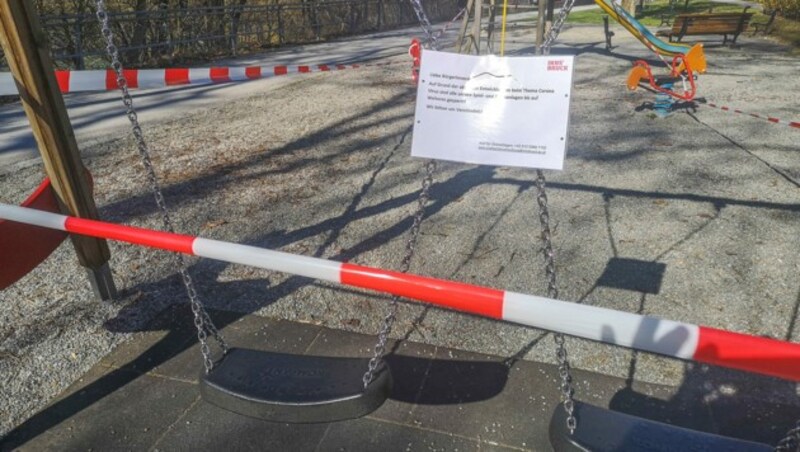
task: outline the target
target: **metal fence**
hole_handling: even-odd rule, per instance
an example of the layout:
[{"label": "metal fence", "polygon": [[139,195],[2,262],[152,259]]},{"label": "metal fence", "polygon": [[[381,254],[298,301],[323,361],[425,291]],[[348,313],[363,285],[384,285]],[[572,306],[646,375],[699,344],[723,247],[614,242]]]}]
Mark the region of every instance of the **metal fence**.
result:
[{"label": "metal fence", "polygon": [[[301,3],[181,8],[177,9],[156,8],[151,10],[128,12],[113,12],[109,14],[125,65],[140,67],[160,66],[252,52],[286,44],[316,42],[336,37],[389,29],[416,23],[417,19],[408,0],[307,0]],[[93,14],[45,15],[40,19],[49,39],[54,60],[58,67],[80,69],[105,67],[107,63],[97,20]],[[450,19],[458,10],[463,0],[429,0],[424,3],[428,14],[435,20]]]}]

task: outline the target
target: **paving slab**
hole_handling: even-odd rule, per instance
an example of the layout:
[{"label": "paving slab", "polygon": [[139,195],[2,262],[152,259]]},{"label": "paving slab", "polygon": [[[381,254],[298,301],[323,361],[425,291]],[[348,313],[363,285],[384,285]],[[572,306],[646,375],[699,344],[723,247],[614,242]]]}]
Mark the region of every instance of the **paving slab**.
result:
[{"label": "paving slab", "polygon": [[[238,313],[222,311],[211,311],[210,314],[213,322],[224,331],[223,338],[232,347],[249,348],[259,350],[276,351],[302,354],[319,332],[319,326],[276,320],[272,320],[251,316],[244,316]],[[196,331],[190,321],[192,314],[187,304],[171,309],[170,316],[180,323],[190,323],[192,329],[187,333],[188,341],[170,350],[172,356],[156,365],[151,362],[146,363],[151,367],[135,367],[154,375],[192,382],[196,382],[198,377],[203,370],[202,356],[196,336]],[[214,340],[209,337],[209,343],[215,356],[219,356],[219,351]],[[116,350],[110,355],[112,360],[117,360],[116,356],[127,353],[122,350]]]},{"label": "paving slab", "polygon": [[[382,407],[362,419],[316,424],[287,424],[253,419],[221,409],[202,400],[196,382],[200,367],[194,336],[177,335],[180,347],[169,345],[170,340],[154,339],[181,330],[187,308],[180,306],[166,310],[152,325],[121,346],[69,388],[58,399],[3,439],[2,450],[241,450],[353,451],[368,450],[550,450],[547,427],[560,399],[558,371],[554,365],[420,344],[405,340],[389,340],[387,360],[396,379],[392,395]],[[793,385],[774,379],[754,379],[753,375],[705,366],[688,366],[686,381],[679,388],[645,383],[574,369],[575,398],[597,406],[687,428],[773,444],[777,442],[798,414],[792,398]],[[225,325],[221,330],[232,344],[298,354],[358,357],[371,356],[376,337],[306,324],[214,311],[210,316]],[[708,392],[709,381],[726,381],[717,392]],[[141,356],[159,358],[146,361]],[[133,366],[138,362],[152,366]]]},{"label": "paving slab", "polygon": [[334,452],[380,450],[389,452],[428,451],[474,451],[478,450],[499,451],[519,450],[500,445],[484,442],[447,433],[421,429],[406,425],[401,425],[383,422],[370,419],[359,420],[332,426],[318,447],[317,451]]},{"label": "paving slab", "polygon": [[56,401],[12,432],[0,444],[1,450],[144,450],[151,445],[199,398],[196,385],[97,366]]},{"label": "paving slab", "polygon": [[160,367],[191,346],[196,339],[196,331],[192,323],[188,306],[184,305],[177,305],[168,308],[153,322],[143,331],[137,333],[136,340],[116,348],[100,360],[99,364],[111,368],[120,369],[141,374],[149,372],[157,372]]},{"label": "paving slab", "polygon": [[152,446],[153,450],[168,451],[198,451],[202,450],[215,451],[231,450],[242,451],[312,451],[317,446],[328,428],[328,424],[308,424],[304,425],[272,423],[245,417],[222,409],[200,400],[160,438]]},{"label": "paving slab", "polygon": [[420,427],[454,432],[458,435],[520,447],[532,447],[532,438],[540,435],[532,435],[532,420],[545,396],[551,403],[558,400],[557,386],[540,378],[523,375],[517,372],[520,368],[507,366],[501,358],[490,356],[444,349],[440,349],[428,373],[428,377],[409,422]]}]

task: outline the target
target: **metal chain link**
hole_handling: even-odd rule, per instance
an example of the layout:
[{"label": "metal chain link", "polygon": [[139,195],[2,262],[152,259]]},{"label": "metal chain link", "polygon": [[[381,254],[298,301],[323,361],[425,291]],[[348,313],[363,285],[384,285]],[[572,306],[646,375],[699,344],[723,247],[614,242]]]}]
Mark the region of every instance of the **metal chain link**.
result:
[{"label": "metal chain link", "polygon": [[[429,199],[429,190],[432,184],[436,163],[433,159],[426,163],[424,176],[416,210],[413,217],[413,221],[406,244],[406,252],[401,262],[400,271],[404,273],[408,271],[414,254],[422,220],[424,216],[426,206]],[[375,374],[383,362],[387,342],[397,315],[399,296],[393,296],[390,302],[390,306],[384,319],[373,351],[373,355],[369,361],[367,370],[363,376],[362,381],[365,389],[373,380]],[[433,32],[431,24],[419,0],[410,0],[419,20],[421,26],[427,36],[427,40],[435,51],[439,49],[438,36]]]},{"label": "metal chain link", "polygon": [[462,15],[466,13],[467,10],[466,7],[460,10],[447,24],[439,30],[434,33],[434,35],[437,41],[438,46],[438,39],[445,34],[451,25],[461,18]]},{"label": "metal chain link", "polygon": [[[148,147],[143,134],[124,73],[124,69],[120,59],[118,49],[114,43],[114,34],[110,27],[109,18],[105,5],[104,0],[96,0],[96,15],[100,23],[102,34],[106,42],[106,51],[111,60],[111,67],[115,71],[117,84],[122,96],[122,100],[126,108],[126,114],[130,122],[133,135],[146,173],[147,179],[160,212],[164,227],[167,231],[175,233],[174,227],[165,202],[162,190],[155,172]],[[228,346],[209,316],[198,296],[183,255],[175,253],[175,259],[179,273],[189,299],[205,368],[206,373],[210,372],[214,365],[207,339],[209,334],[215,339],[222,351],[223,355],[228,352]]]},{"label": "metal chain link", "polygon": [[775,452],[800,452],[800,420],[798,420],[794,427],[789,430],[784,438],[780,440],[780,441],[775,448]]},{"label": "metal chain link", "polygon": [[438,39],[438,35],[433,30],[430,20],[425,12],[420,0],[410,0],[410,1],[418,19],[420,25],[426,36],[426,42],[428,42],[432,48],[437,49],[439,48]]},{"label": "metal chain link", "polygon": [[575,3],[575,0],[566,0],[559,12],[557,18],[556,18],[544,39],[542,45],[539,50],[539,55],[549,55],[550,48],[559,35],[567,17]]},{"label": "metal chain link", "polygon": [[[400,270],[403,274],[408,271],[415,252],[417,240],[427,204],[430,198],[429,193],[437,163],[433,160],[429,160],[426,164],[422,187],[417,202],[417,206],[405,248],[406,251],[401,263]],[[371,383],[377,370],[383,361],[389,335],[396,319],[399,297],[393,296],[390,303],[390,307],[383,321],[374,350],[373,355],[369,362],[367,371],[362,378],[365,388]]]},{"label": "metal chain link", "polygon": [[[546,182],[544,174],[541,170],[537,170],[536,178],[537,200],[540,211],[539,216],[542,233],[541,237],[543,244],[542,250],[545,263],[548,297],[558,299],[559,294],[556,277],[555,254],[553,247],[548,202],[545,188]],[[566,424],[570,434],[574,434],[577,427],[577,420],[574,414],[574,388],[572,384],[573,379],[567,353],[565,336],[560,333],[554,333],[554,337],[560,382],[559,386],[563,405],[567,415]],[[574,5],[575,0],[566,0],[553,24],[546,35],[541,47],[536,50],[538,55],[549,55],[551,46],[558,37],[569,13]]]},{"label": "metal chain link", "polygon": [[[551,235],[549,212],[545,187],[545,178],[542,170],[537,170],[536,186],[537,190],[537,200],[540,210],[540,220],[542,231],[543,250],[545,261],[545,269],[548,282],[548,297],[558,299],[558,290],[556,280],[556,273]],[[562,399],[567,415],[567,427],[572,435],[577,427],[577,420],[574,414],[574,405],[572,379],[564,335],[557,332],[554,336],[557,354]],[[539,54],[548,55],[552,44],[558,36],[570,11],[574,5],[575,0],[566,0],[558,16],[538,51]],[[431,30],[430,23],[419,0],[411,0],[422,27],[434,46],[439,45]],[[385,320],[384,325],[389,327],[382,329],[379,343],[376,347],[376,356],[381,356],[385,347],[386,338],[396,315],[396,297],[391,309]],[[374,372],[372,360],[370,364],[371,371],[364,376],[365,386],[371,381],[371,376]],[[373,358],[375,362],[374,366],[377,367],[377,359]]]},{"label": "metal chain link", "polygon": [[[536,185],[537,191],[537,200],[540,210],[539,217],[542,233],[541,237],[543,244],[542,248],[546,271],[548,297],[558,300],[559,292],[556,279],[555,254],[552,243],[552,237],[547,195],[545,189],[546,180],[542,171],[537,169]],[[558,371],[560,380],[560,388],[563,405],[567,414],[566,425],[572,435],[577,427],[577,422],[574,412],[574,391],[566,347],[564,334],[554,332],[554,339],[556,346],[556,354],[558,362]]]}]

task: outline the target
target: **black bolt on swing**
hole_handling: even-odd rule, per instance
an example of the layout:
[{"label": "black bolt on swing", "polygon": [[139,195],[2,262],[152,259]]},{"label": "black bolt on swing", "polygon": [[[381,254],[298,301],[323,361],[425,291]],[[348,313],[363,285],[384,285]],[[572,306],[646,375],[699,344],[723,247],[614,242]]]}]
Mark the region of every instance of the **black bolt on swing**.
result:
[{"label": "black bolt on swing", "polygon": [[[372,358],[341,358],[287,354],[240,348],[229,348],[206,311],[199,299],[183,258],[177,254],[177,266],[187,292],[193,314],[205,370],[200,379],[200,391],[205,400],[224,409],[244,415],[271,421],[295,423],[330,422],[361,417],[380,407],[391,393],[392,381],[390,370],[382,359],[390,329],[395,317],[397,301],[395,296],[382,328]],[[96,0],[97,15],[126,110],[143,164],[166,230],[174,232],[170,218],[128,88],[105,6],[104,0]],[[427,197],[430,178],[424,182],[401,271],[408,271]],[[212,360],[208,340],[209,335],[215,339],[222,351],[223,357],[216,362]],[[429,176],[433,169],[429,164]]]}]

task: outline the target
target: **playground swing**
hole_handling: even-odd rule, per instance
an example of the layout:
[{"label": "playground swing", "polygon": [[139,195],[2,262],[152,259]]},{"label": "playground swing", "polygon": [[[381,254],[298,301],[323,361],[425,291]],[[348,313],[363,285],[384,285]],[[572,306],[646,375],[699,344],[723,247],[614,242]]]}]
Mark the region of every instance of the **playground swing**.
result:
[{"label": "playground swing", "polygon": [[[537,168],[535,182],[537,203],[539,207],[539,214],[544,262],[544,267],[547,284],[547,296],[554,299],[558,299],[558,291],[555,261],[555,253],[553,247],[545,176],[542,170]],[[555,332],[553,336],[556,347],[556,356],[558,363],[559,391],[561,395],[560,411],[563,415],[562,426],[570,436],[576,431],[578,422],[575,413],[574,389],[572,383],[572,378],[564,334]],[[574,5],[575,0],[566,0],[559,12],[558,16],[549,30],[541,46],[537,49],[537,53],[545,55],[549,54],[550,47],[557,37],[570,11]],[[438,46],[437,37],[425,12],[420,0],[410,0],[417,16],[421,27],[426,34],[427,42],[434,46]],[[421,59],[420,46],[412,40],[412,47],[409,51],[417,68]],[[507,1],[504,0],[500,48],[502,54],[504,48]],[[472,0],[466,5],[464,23],[462,27],[462,32],[466,27],[466,21],[470,13],[470,7],[481,8],[479,0]]]},{"label": "playground swing", "polygon": [[[549,427],[549,440],[556,451],[606,451],[629,450],[665,451],[678,450],[733,450],[747,452],[800,450],[800,421],[791,429],[775,448],[764,444],[683,428],[606,409],[573,399],[573,388],[563,335],[556,334],[557,352],[562,401],[555,409]],[[536,181],[548,284],[548,296],[557,299],[558,293],[549,224],[549,215],[542,171],[538,169]],[[705,72],[705,59],[701,45],[695,45],[685,54],[675,54],[671,67],[674,74],[686,81],[687,75],[691,83],[691,90],[684,90],[683,97],[677,93],[658,90],[674,97],[693,99],[695,89],[690,60],[694,62],[701,72]],[[566,0],[537,53],[547,55],[574,3],[574,0]],[[634,65],[634,71],[646,69],[652,85],[654,79],[650,73],[648,64]],[[501,34],[501,50],[504,38]],[[579,421],[582,428],[577,428]]]},{"label": "playground swing", "polygon": [[[200,379],[200,390],[204,399],[224,409],[244,415],[275,422],[302,423],[330,422],[361,417],[377,409],[389,396],[392,386],[391,372],[383,360],[389,333],[396,316],[398,297],[393,298],[377,340],[372,358],[347,358],[284,354],[258,350],[229,347],[211,319],[198,297],[182,255],[176,253],[177,265],[190,302],[205,370]],[[104,0],[96,0],[96,13],[123,99],[140,156],[166,231],[175,231],[151,161],[149,149],[142,132],[115,44]],[[428,195],[434,164],[428,163],[427,175],[422,189],[402,264],[402,272],[408,271]],[[209,344],[209,336],[214,338],[222,352],[222,357],[214,362]]]},{"label": "playground swing", "polygon": [[[574,432],[566,432],[565,410],[558,410],[551,424],[551,442],[560,450],[630,450],[634,448],[649,450],[701,449],[706,450],[771,450],[766,446],[697,432],[654,422],[595,407],[576,401],[574,415],[586,427]],[[24,214],[16,218],[11,215],[12,221],[41,226],[50,229],[82,234],[91,229],[84,226],[71,228],[67,226],[68,218],[61,216],[33,221]],[[800,421],[777,445],[776,450],[784,451],[797,450],[800,445]],[[281,256],[286,260],[282,270],[304,275],[308,273],[292,269],[315,261],[310,258]],[[143,230],[131,229],[116,238],[138,244]],[[182,240],[185,236],[165,234],[160,239],[164,244],[156,247],[174,250],[174,240]],[[221,251],[205,243],[201,256],[225,260]],[[197,333],[202,338],[209,334],[216,335],[212,325],[207,325]],[[111,238],[115,235],[107,231],[94,236]],[[701,362],[718,363],[713,359],[693,358]],[[34,194],[25,204],[30,205],[40,196]],[[250,262],[240,257],[231,261],[246,264]],[[134,128],[137,140],[141,140],[141,129]],[[732,338],[734,348],[739,340],[734,333]],[[746,370],[754,369],[747,366],[730,366]],[[133,115],[131,119],[136,127],[135,111],[130,111]],[[728,333],[711,329],[711,334]],[[196,314],[196,319],[207,314],[203,312]],[[521,322],[513,317],[506,319],[513,322]],[[115,226],[110,224],[102,224],[102,228]],[[659,353],[658,349],[642,348]],[[317,266],[325,267],[317,259]],[[686,359],[682,356],[669,354],[673,356]],[[522,322],[532,326],[538,324]],[[711,338],[711,344],[718,342]],[[370,287],[356,284],[352,284],[361,287]],[[746,341],[739,344],[744,347]],[[144,163],[150,164],[147,158]],[[195,254],[184,250],[184,253]],[[552,300],[556,303],[566,303]],[[790,363],[784,362],[784,367]]]},{"label": "playground swing", "polygon": [[[287,354],[229,347],[209,316],[198,297],[183,257],[177,254],[178,269],[189,298],[205,370],[200,379],[201,394],[207,401],[233,412],[270,421],[302,423],[327,422],[361,417],[375,410],[388,398],[392,384],[391,372],[382,359],[391,329],[395,320],[399,296],[393,296],[375,345],[372,358],[338,358]],[[104,0],[96,0],[97,15],[112,67],[115,72],[137,146],[166,231],[175,231],[161,190],[127,85],[106,10]],[[556,278],[543,173],[538,170],[536,182],[548,281],[549,296],[557,298]],[[400,271],[407,272],[410,266],[436,165],[431,159],[425,166],[426,171]],[[571,379],[563,334],[556,334],[555,338],[568,428],[573,432],[577,422],[572,414]],[[438,48],[438,39],[419,0],[410,0],[431,45]],[[212,358],[208,340],[209,335],[215,339],[224,356],[215,362]],[[566,16],[562,9],[561,24]]]},{"label": "playground swing", "polygon": [[[395,315],[398,300],[395,296],[378,337],[374,355],[371,359],[297,356],[242,349],[229,349],[198,299],[183,261],[179,268],[190,299],[206,371],[201,380],[201,391],[206,399],[228,410],[268,420],[287,422],[326,422],[362,416],[377,408],[388,396],[391,386],[391,374],[381,360]],[[563,400],[551,421],[550,440],[558,449],[586,450],[616,450],[633,436],[647,440],[651,445],[665,444],[712,450],[768,450],[765,445],[688,430],[642,419],[574,401],[570,372],[563,335],[557,333],[556,338]],[[97,0],[98,14],[108,46],[136,141],[167,230],[173,229],[150,159],[149,155],[125,81],[102,0]],[[549,296],[554,298],[558,296],[544,177],[538,170],[536,182]],[[436,162],[429,160],[402,267],[407,272],[422,218]],[[539,52],[547,53],[574,1],[568,0]],[[207,339],[209,335],[214,336],[223,352],[223,358],[216,363],[212,361]],[[777,447],[782,450],[797,444],[798,434],[795,428]],[[578,419],[589,426],[576,431]],[[366,365],[367,370],[359,382],[357,377]],[[421,11],[419,0],[412,0],[412,4]],[[279,387],[274,376],[283,377]]]}]

